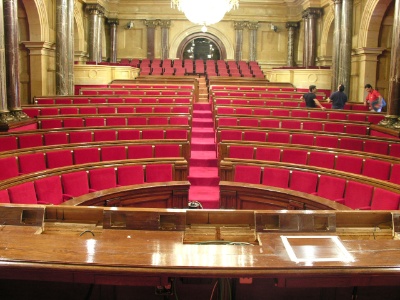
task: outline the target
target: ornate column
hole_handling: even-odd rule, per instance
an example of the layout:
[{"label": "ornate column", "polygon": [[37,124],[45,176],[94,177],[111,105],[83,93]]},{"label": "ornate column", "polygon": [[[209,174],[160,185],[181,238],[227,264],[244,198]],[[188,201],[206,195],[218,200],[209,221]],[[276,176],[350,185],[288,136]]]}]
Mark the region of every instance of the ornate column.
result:
[{"label": "ornate column", "polygon": [[[396,0],[395,3],[393,22],[392,42],[391,57],[390,71],[389,82],[389,89],[387,103],[387,115],[383,121],[378,125],[389,126],[393,125],[394,118],[399,116],[400,87],[400,0]],[[393,127],[396,129],[400,129],[400,117]]]},{"label": "ornate column", "polygon": [[97,41],[98,43],[97,47],[98,51],[98,55],[97,56],[98,58],[97,63],[102,62],[103,51],[102,42],[102,35],[103,23],[104,17],[103,19],[104,13],[105,12],[100,12],[98,16],[98,28],[97,26],[98,32],[98,37]]},{"label": "ornate column", "polygon": [[69,95],[69,65],[68,63],[69,53],[68,49],[69,37],[68,35],[70,34],[68,22],[68,0],[57,0],[56,3],[56,95]]},{"label": "ornate column", "polygon": [[235,35],[235,42],[236,46],[235,47],[235,60],[238,61],[242,59],[242,55],[243,37],[243,29],[247,24],[247,22],[243,21],[234,21]]},{"label": "ornate column", "polygon": [[256,61],[257,59],[257,34],[258,26],[259,28],[258,22],[249,22],[247,25],[249,29],[249,61]]},{"label": "ornate column", "polygon": [[98,18],[99,20],[99,15],[104,12],[104,8],[102,6],[95,4],[90,4],[86,6],[86,10],[89,15],[89,22],[88,43],[88,47],[89,61],[92,61],[99,62],[99,56],[98,58],[99,51],[98,46],[99,48],[99,23]]},{"label": "ornate column", "polygon": [[73,96],[74,92],[74,59],[75,61],[74,52],[74,0],[68,0],[68,14],[67,18],[68,34],[67,33],[68,41],[67,49],[68,53],[68,85],[67,83],[68,90],[68,94]]},{"label": "ornate column", "polygon": [[320,8],[309,8],[308,10],[307,8],[308,18],[308,55],[307,59],[308,63],[307,66],[315,66],[316,54],[317,43],[316,42],[316,19],[320,16],[321,10]]},{"label": "ornate column", "polygon": [[26,114],[22,112],[21,106],[19,82],[20,82],[19,73],[20,72],[19,47],[18,20],[18,15],[17,0],[3,0],[4,6],[4,21],[5,43],[6,76],[7,94],[7,101],[8,109],[14,116],[16,120],[22,120],[30,118]]},{"label": "ornate column", "polygon": [[3,1],[0,1],[0,124],[8,124],[16,120],[13,115],[11,115],[7,107],[7,99],[6,78],[6,69],[5,64],[6,66],[5,56],[4,33],[4,28],[3,5]]},{"label": "ornate column", "polygon": [[339,66],[338,83],[342,83],[346,87],[347,95],[350,95],[350,86],[351,64],[352,42],[352,34],[353,12],[353,0],[343,0],[342,9],[340,31],[340,53]]},{"label": "ornate column", "polygon": [[294,49],[295,33],[299,26],[299,23],[297,22],[287,22],[286,25],[286,27],[288,31],[288,48],[287,61],[287,65],[288,67],[292,67],[295,66],[294,57]]},{"label": "ornate column", "polygon": [[161,20],[160,19],[159,24],[161,27],[161,59],[167,59],[169,56],[169,30],[171,23],[171,21],[169,20]]},{"label": "ornate column", "polygon": [[117,27],[119,24],[119,20],[117,19],[108,19],[107,22],[110,26],[110,62],[112,63],[116,63],[117,61]]},{"label": "ornate column", "polygon": [[[331,90],[335,92],[339,84],[338,80],[339,76],[339,67],[340,49],[341,37],[340,32],[341,28],[342,0],[333,0],[334,4],[334,30],[333,39],[332,62],[332,71]],[[347,90],[345,94],[348,94]]]},{"label": "ornate column", "polygon": [[309,46],[309,37],[308,39],[309,33],[309,28],[308,15],[307,11],[304,11],[302,15],[304,27],[304,31],[303,50],[303,67],[307,67],[308,66]]},{"label": "ornate column", "polygon": [[154,59],[155,57],[155,30],[158,24],[158,21],[156,20],[145,20],[144,22],[147,27],[147,58],[150,59]]}]

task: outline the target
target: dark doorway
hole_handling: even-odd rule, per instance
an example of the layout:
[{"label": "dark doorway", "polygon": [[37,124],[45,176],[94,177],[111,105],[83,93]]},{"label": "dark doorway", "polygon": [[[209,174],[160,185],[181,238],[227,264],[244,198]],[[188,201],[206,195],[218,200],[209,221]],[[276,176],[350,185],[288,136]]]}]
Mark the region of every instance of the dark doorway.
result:
[{"label": "dark doorway", "polygon": [[194,60],[198,59],[209,60],[217,60],[221,59],[220,51],[215,43],[209,39],[205,38],[195,38],[190,42],[188,43],[184,49],[183,54],[183,59],[190,59]]}]

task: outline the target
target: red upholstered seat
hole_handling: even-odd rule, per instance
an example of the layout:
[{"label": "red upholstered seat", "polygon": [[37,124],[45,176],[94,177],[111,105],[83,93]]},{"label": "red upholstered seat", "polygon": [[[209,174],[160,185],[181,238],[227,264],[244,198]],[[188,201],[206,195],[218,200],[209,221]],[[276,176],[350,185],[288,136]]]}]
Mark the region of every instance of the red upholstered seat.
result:
[{"label": "red upholstered seat", "polygon": [[287,132],[268,132],[267,137],[267,142],[280,143],[289,143],[290,141],[290,134]]},{"label": "red upholstered seat", "polygon": [[378,160],[370,159],[366,158],[364,162],[363,169],[361,174],[370,177],[382,180],[389,180],[390,172],[391,168],[391,164],[388,162]]},{"label": "red upholstered seat", "polygon": [[47,108],[42,108],[40,111],[40,115],[44,116],[57,115],[59,114],[59,109],[57,108],[49,107],[45,107]]},{"label": "red upholstered seat", "polygon": [[124,117],[107,117],[105,118],[106,126],[126,126],[126,118]]},{"label": "red upholstered seat", "polygon": [[143,106],[141,107],[136,107],[135,110],[136,113],[153,113],[153,107],[149,106]]},{"label": "red upholstered seat", "polygon": [[59,176],[50,176],[52,177],[47,177],[39,179],[34,182],[38,203],[48,204],[52,204],[56,205],[60,204],[64,201],[61,180]]},{"label": "red upholstered seat", "polygon": [[390,180],[389,180],[391,183],[400,184],[400,164],[394,164],[392,167],[390,176]]},{"label": "red upholstered seat", "polygon": [[220,137],[221,141],[232,140],[242,140],[242,132],[238,130],[222,130],[221,133]]},{"label": "red upholstered seat", "polygon": [[127,125],[147,125],[147,118],[145,117],[128,117],[127,120]]},{"label": "red upholstered seat", "polygon": [[234,182],[240,182],[254,184],[260,184],[261,176],[261,167],[255,166],[236,165],[235,168],[234,178]]},{"label": "red upholstered seat", "polygon": [[168,125],[169,121],[168,123],[168,118],[166,117],[149,117],[148,120],[148,124],[151,125]]},{"label": "red upholstered seat", "polygon": [[298,164],[307,164],[307,155],[308,155],[306,150],[288,149],[284,149],[281,156],[281,160],[282,162]]},{"label": "red upholstered seat", "polygon": [[220,117],[218,120],[218,125],[219,127],[224,126],[237,126],[238,122],[238,119],[234,117],[233,118],[225,117]]},{"label": "red upholstered seat", "polygon": [[167,157],[173,157],[177,158],[178,157],[182,157],[181,149],[180,145],[176,145],[158,144],[160,145],[155,145],[154,150],[154,157],[160,158]]},{"label": "red upholstered seat", "polygon": [[254,157],[258,160],[275,161],[279,162],[281,159],[281,149],[279,148],[258,147],[257,147],[256,152],[256,156]]},{"label": "red upholstered seat", "polygon": [[61,107],[59,111],[60,114],[65,115],[77,114],[79,113],[79,109],[76,107]]},{"label": "red upholstered seat", "polygon": [[311,151],[309,157],[308,165],[313,166],[325,168],[329,169],[333,169],[334,168],[335,160],[335,155],[331,153],[325,152],[323,152]]},{"label": "red upholstered seat", "polygon": [[301,121],[297,120],[282,120],[281,123],[281,128],[290,129],[301,129],[302,124]]},{"label": "red upholstered seat", "polygon": [[118,185],[123,186],[129,185],[140,184],[144,183],[144,173],[143,166],[141,165],[133,165],[131,166],[126,166],[118,167],[117,172],[117,181]]},{"label": "red upholstered seat", "polygon": [[105,119],[101,117],[89,117],[85,119],[85,126],[87,127],[104,126],[105,126]]},{"label": "red upholstered seat", "polygon": [[0,176],[0,180],[4,180],[10,178],[19,176],[19,171],[18,162],[16,157],[3,157],[5,158],[0,158],[0,171],[1,169]]},{"label": "red upholstered seat", "polygon": [[293,170],[290,179],[290,183],[289,187],[294,190],[311,194],[316,192],[317,188],[318,176],[316,173],[311,173]]},{"label": "red upholstered seat", "polygon": [[153,182],[165,182],[172,181],[173,179],[173,172],[172,165],[170,164],[150,164],[146,166],[146,182],[150,183]]},{"label": "red upholstered seat", "polygon": [[371,140],[365,140],[364,143],[364,151],[373,153],[378,154],[388,155],[388,142],[375,141]]},{"label": "red upholstered seat", "polygon": [[59,119],[43,119],[45,120],[40,120],[40,124],[39,128],[42,129],[63,128],[63,120]]},{"label": "red upholstered seat", "polygon": [[83,164],[95,162],[99,162],[100,160],[100,152],[98,148],[79,148],[74,150],[74,164]]},{"label": "red upholstered seat", "polygon": [[84,127],[84,119],[82,118],[65,118],[63,122],[63,127],[66,128],[83,127]]},{"label": "red upholstered seat", "polygon": [[19,167],[20,173],[24,174],[36,172],[41,171],[46,169],[45,154],[43,153],[33,153],[29,154],[21,155],[18,158],[19,163]]},{"label": "red upholstered seat", "polygon": [[363,140],[354,138],[340,138],[339,144],[339,148],[341,149],[359,151],[363,151]]},{"label": "red upholstered seat", "polygon": [[135,110],[134,107],[122,106],[124,107],[117,107],[117,112],[120,113],[124,114],[127,113],[134,113]]},{"label": "red upholstered seat", "polygon": [[38,202],[34,185],[33,181],[29,181],[31,182],[26,182],[9,188],[8,190],[10,201],[11,203],[16,204],[37,204]]},{"label": "red upholstered seat", "polygon": [[28,135],[23,135],[19,136],[19,148],[25,148],[38,147],[43,146],[43,139],[41,134],[26,134]]},{"label": "red upholstered seat", "polygon": [[239,126],[252,127],[258,127],[259,125],[259,121],[258,119],[246,118],[240,118],[239,121]]},{"label": "red upholstered seat", "polygon": [[102,130],[94,131],[94,141],[113,141],[117,140],[117,133],[115,130],[111,129],[109,130]]},{"label": "red upholstered seat", "polygon": [[346,180],[341,178],[334,177],[325,175],[321,175],[318,182],[318,186],[317,191],[315,195],[332,200],[342,203],[343,203],[344,199],[343,198],[346,185]]},{"label": "red upholstered seat", "polygon": [[101,150],[101,161],[108,161],[119,160],[123,160],[127,158],[127,152],[124,146],[113,146],[109,147],[102,147]]},{"label": "red upholstered seat", "polygon": [[346,188],[344,199],[344,204],[349,207],[353,209],[357,209],[362,208],[369,207],[371,203],[373,188],[373,186],[368,185],[353,181],[349,181]]},{"label": "red upholstered seat", "polygon": [[389,149],[389,153],[391,155],[389,156],[400,157],[400,144],[391,144]]},{"label": "red upholstered seat", "polygon": [[54,145],[58,145],[67,144],[68,142],[68,137],[66,132],[54,132],[52,133],[45,133],[44,136],[44,144],[47,146]]},{"label": "red upholstered seat", "polygon": [[13,136],[3,136],[1,137],[0,138],[0,151],[7,151],[14,150],[18,149],[18,141],[17,137]]},{"label": "red upholstered seat", "polygon": [[52,168],[56,168],[73,165],[73,158],[72,151],[70,150],[60,150],[56,151],[50,151],[46,153],[46,160],[47,168],[52,169]]},{"label": "red upholstered seat", "polygon": [[91,107],[81,107],[79,110],[80,114],[86,114],[88,115],[93,114],[97,114],[97,107],[93,106]]},{"label": "red upholstered seat", "polygon": [[180,139],[187,140],[188,138],[188,134],[187,130],[173,129],[167,129],[165,132],[165,138],[168,139]]},{"label": "red upholstered seat", "polygon": [[140,132],[139,130],[131,129],[123,129],[117,131],[117,140],[136,140],[140,139]]},{"label": "red upholstered seat", "polygon": [[345,125],[342,123],[325,123],[324,126],[324,131],[329,132],[334,132],[343,133],[345,130]]},{"label": "red upholstered seat", "polygon": [[100,169],[95,169],[89,170],[89,184],[90,188],[97,191],[98,190],[102,190],[111,188],[115,188],[117,186],[116,171],[114,168],[98,168]]},{"label": "red upholstered seat", "polygon": [[320,147],[337,148],[338,146],[338,137],[334,136],[316,136],[315,141],[315,145]]},{"label": "red upholstered seat", "polygon": [[91,142],[93,141],[92,132],[90,131],[71,131],[69,134],[69,142],[72,143],[84,143]]},{"label": "red upholstered seat", "polygon": [[330,120],[347,120],[347,115],[345,113],[339,112],[329,112],[329,116],[328,116]]},{"label": "red upholstered seat", "polygon": [[189,120],[187,116],[171,116],[169,119],[169,124],[172,125],[189,125]]},{"label": "red upholstered seat", "polygon": [[245,131],[243,136],[243,140],[246,141],[253,141],[262,142],[266,142],[266,138],[267,136],[266,132],[258,131]]},{"label": "red upholstered seat", "polygon": [[289,117],[290,113],[290,111],[286,109],[275,109],[271,111],[273,117],[274,116],[282,116]]},{"label": "red upholstered seat", "polygon": [[131,145],[133,146],[128,146],[128,159],[133,159],[150,158],[154,157],[153,152],[153,146],[151,145]]},{"label": "red upholstered seat", "polygon": [[361,125],[351,124],[347,124],[345,128],[345,132],[349,134],[355,134],[364,135],[368,134],[368,129],[366,125]]},{"label": "red upholstered seat", "polygon": [[160,129],[150,129],[148,130],[143,130],[142,133],[142,139],[164,139],[164,130]]},{"label": "red upholstered seat", "polygon": [[229,152],[228,156],[229,158],[248,159],[253,159],[254,151],[254,147],[252,146],[229,146],[228,151]]},{"label": "red upholstered seat", "polygon": [[64,195],[64,199],[68,199],[86,194],[92,192],[89,188],[88,174],[84,171],[78,171],[80,172],[76,172],[64,174],[61,175],[61,179]]},{"label": "red upholstered seat", "polygon": [[314,135],[310,134],[294,133],[292,133],[291,138],[291,144],[308,145],[312,146],[313,144],[314,146],[314,139],[315,139]]},{"label": "red upholstered seat", "polygon": [[327,119],[328,117],[328,113],[324,111],[320,111],[322,110],[318,111],[310,111],[309,116],[311,118],[323,119]]},{"label": "red upholstered seat", "polygon": [[307,121],[303,122],[303,128],[304,130],[317,131],[322,131],[323,129],[323,123],[321,122],[310,121]]},{"label": "red upholstered seat", "polygon": [[359,157],[348,156],[344,155],[339,155],[336,160],[335,169],[341,171],[348,172],[356,174],[361,174],[363,162],[363,159]]},{"label": "red upholstered seat", "polygon": [[0,203],[10,203],[10,199],[9,197],[8,190],[0,190]]},{"label": "red upholstered seat", "polygon": [[288,188],[289,182],[290,171],[288,169],[284,169],[274,168],[264,167],[262,182],[262,184],[281,188]]},{"label": "red upholstered seat", "polygon": [[375,188],[370,208],[372,210],[398,210],[399,208],[400,199],[400,195],[396,193],[386,190],[379,188]]}]

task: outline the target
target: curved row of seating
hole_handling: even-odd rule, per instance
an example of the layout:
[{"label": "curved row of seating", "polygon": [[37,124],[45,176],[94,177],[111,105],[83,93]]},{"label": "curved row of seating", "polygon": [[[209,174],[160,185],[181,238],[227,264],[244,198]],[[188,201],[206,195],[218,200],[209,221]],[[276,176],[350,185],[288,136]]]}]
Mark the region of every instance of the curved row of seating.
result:
[{"label": "curved row of seating", "polygon": [[88,127],[84,128],[57,129],[28,131],[21,131],[4,133],[0,134],[0,152],[5,151],[10,151],[20,149],[46,146],[65,145],[70,144],[115,141],[154,140],[179,140],[190,141],[190,127],[157,127],[149,128],[136,126],[132,128],[124,127],[118,129],[108,127],[100,128],[92,128]]},{"label": "curved row of seating", "polygon": [[31,204],[47,204],[58,205],[65,201],[91,192],[123,186],[157,182],[168,182],[174,180],[174,166],[171,164],[164,164],[141,164],[121,165],[114,167],[85,168],[86,170],[67,172],[60,174],[41,178],[39,177],[34,180],[23,182],[0,190],[0,203]]},{"label": "curved row of seating", "polygon": [[283,147],[277,144],[257,145],[243,145],[227,143],[219,143],[219,159],[221,160],[239,163],[243,161],[250,162],[253,160],[273,162],[280,162],[334,170],[361,175],[398,184],[400,184],[400,159],[381,155],[363,155],[364,153],[345,151],[326,151],[322,148],[314,149],[307,147]]},{"label": "curved row of seating", "polygon": [[153,113],[157,114],[191,114],[191,106],[185,105],[130,105],[116,106],[115,104],[109,105],[96,105],[87,106],[83,105],[67,106],[38,106],[22,106],[23,112],[27,114],[31,118],[42,116],[71,115],[87,115],[91,114],[95,115],[100,114],[149,114]]},{"label": "curved row of seating", "polygon": [[115,116],[105,115],[99,115],[95,116],[89,115],[78,115],[80,116],[62,115],[49,117],[43,116],[38,116],[38,129],[64,128],[79,127],[93,127],[116,126],[144,126],[148,125],[157,126],[191,126],[191,117],[186,115],[180,116],[181,115],[170,114],[170,116],[166,116],[165,114],[126,114],[122,115],[120,114]]},{"label": "curved row of seating", "polygon": [[124,142],[116,143],[106,143],[82,146],[74,145],[59,147],[50,147],[36,148],[32,150],[19,151],[18,153],[3,152],[0,156],[0,169],[4,170],[0,173],[0,180],[4,180],[26,174],[38,172],[49,169],[59,168],[69,166],[110,161],[117,161],[137,159],[170,158],[182,158],[187,161],[190,155],[189,142],[170,142],[162,144],[158,144]]},{"label": "curved row of seating", "polygon": [[113,96],[95,96],[97,95],[89,97],[87,96],[43,96],[34,98],[34,104],[43,105],[70,105],[93,104],[107,104],[105,103],[114,104],[177,104],[192,104],[192,97],[172,97],[168,96],[164,97],[155,97],[151,96],[137,97],[127,97],[121,96],[117,97]]},{"label": "curved row of seating", "polygon": [[353,209],[380,209],[395,210],[399,209],[400,197],[400,187],[394,184],[381,187],[381,181],[360,176],[353,178],[343,173],[339,176],[334,171],[330,172],[313,171],[304,167],[284,165],[280,166],[263,163],[258,165],[252,164],[231,164],[221,165],[222,175],[222,180],[227,180],[251,184],[261,184],[274,187],[293,190],[318,196],[332,200],[345,205]]},{"label": "curved row of seating", "polygon": [[231,106],[221,105],[214,105],[214,116],[231,115],[252,117],[250,116],[265,117],[272,116],[279,117],[302,118],[321,119],[335,121],[367,122],[374,124],[378,123],[384,119],[384,115],[375,113],[365,112],[360,112],[341,110],[330,110],[322,111],[318,109],[307,108],[275,107],[246,106],[242,104],[229,105]]},{"label": "curved row of seating", "polygon": [[90,96],[91,95],[112,95],[135,96],[168,96],[172,97],[177,96],[193,96],[193,90],[158,90],[150,89],[146,90],[138,89],[132,89],[124,88],[120,89],[108,88],[101,89],[97,88],[80,88],[80,95]]}]

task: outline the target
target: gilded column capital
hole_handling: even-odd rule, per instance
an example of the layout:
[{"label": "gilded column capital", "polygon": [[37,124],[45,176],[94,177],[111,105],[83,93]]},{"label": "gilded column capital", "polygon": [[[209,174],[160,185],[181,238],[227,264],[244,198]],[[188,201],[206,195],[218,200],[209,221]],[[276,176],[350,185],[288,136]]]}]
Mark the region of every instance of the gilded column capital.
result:
[{"label": "gilded column capital", "polygon": [[247,26],[247,22],[245,21],[234,21],[234,29],[237,30],[242,30]]},{"label": "gilded column capital", "polygon": [[248,29],[251,30],[257,30],[259,27],[259,23],[257,22],[248,22],[247,25]]},{"label": "gilded column capital", "polygon": [[114,19],[108,18],[107,21],[108,24],[113,25],[119,25],[119,19],[112,18]]},{"label": "gilded column capital", "polygon": [[317,8],[311,7],[309,8],[308,8],[302,12],[302,18],[317,18],[321,16],[322,10],[321,8]]},{"label": "gilded column capital", "polygon": [[85,8],[86,11],[90,14],[100,14],[104,15],[105,11],[104,7],[98,4],[87,4]]},{"label": "gilded column capital", "polygon": [[159,22],[159,20],[144,20],[145,27],[146,26],[150,28],[156,28],[158,26]]},{"label": "gilded column capital", "polygon": [[334,5],[338,5],[342,3],[342,0],[332,0],[332,2]]},{"label": "gilded column capital", "polygon": [[162,28],[170,28],[171,24],[171,20],[159,20],[158,23],[161,27]]},{"label": "gilded column capital", "polygon": [[293,28],[294,29],[300,28],[299,27],[299,22],[287,22],[285,26],[287,29]]}]

